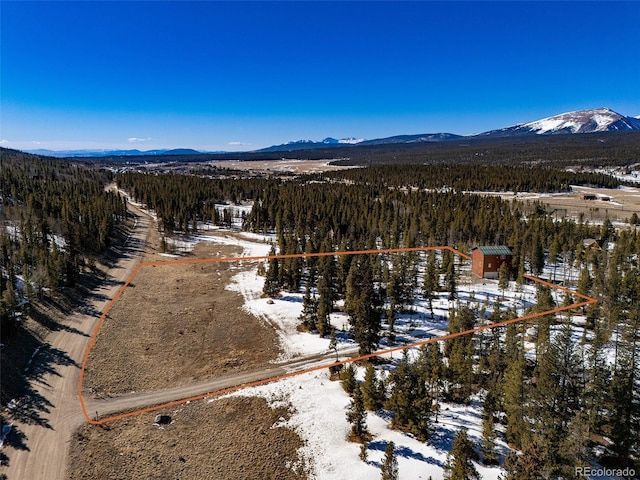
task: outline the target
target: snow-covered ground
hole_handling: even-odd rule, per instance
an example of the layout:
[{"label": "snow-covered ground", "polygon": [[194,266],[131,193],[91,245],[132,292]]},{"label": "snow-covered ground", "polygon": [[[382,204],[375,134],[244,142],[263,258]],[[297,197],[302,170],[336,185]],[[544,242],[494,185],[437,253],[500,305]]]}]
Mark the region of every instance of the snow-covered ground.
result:
[{"label": "snow-covered ground", "polygon": [[636,164],[632,166],[616,167],[610,167],[598,169],[594,170],[598,173],[602,173],[614,176],[618,179],[624,181],[636,183],[640,183],[640,164]]},{"label": "snow-covered ground", "polygon": [[[443,467],[457,431],[465,427],[471,439],[479,443],[482,437],[481,405],[478,398],[474,398],[470,406],[443,404],[433,433],[427,443],[420,442],[411,436],[390,428],[390,419],[381,414],[369,412],[367,416],[367,426],[373,437],[368,446],[366,463],[359,459],[360,444],[347,441],[350,428],[345,415],[350,399],[339,382],[330,382],[327,370],[297,376],[271,384],[244,390],[231,395],[236,396],[256,395],[264,398],[274,406],[290,406],[291,419],[278,425],[293,428],[305,442],[299,453],[311,467],[311,478],[343,480],[347,478],[355,480],[367,480],[380,477],[380,468],[387,443],[393,441],[395,445],[401,479],[426,479],[431,477],[435,480],[443,477]],[[486,467],[480,464],[475,465],[484,479],[497,479],[503,471],[497,467]],[[501,456],[507,454],[509,448],[499,439],[496,445]]]}]

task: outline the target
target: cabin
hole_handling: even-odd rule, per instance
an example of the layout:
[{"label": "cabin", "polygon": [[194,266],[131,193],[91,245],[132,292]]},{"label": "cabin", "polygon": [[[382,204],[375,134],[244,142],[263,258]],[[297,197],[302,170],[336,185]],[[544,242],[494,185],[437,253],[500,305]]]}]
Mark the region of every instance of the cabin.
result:
[{"label": "cabin", "polygon": [[597,196],[594,194],[587,193],[583,193],[581,196],[582,200],[597,200]]},{"label": "cabin", "polygon": [[502,264],[506,262],[510,268],[513,255],[511,249],[507,246],[479,246],[472,249],[472,272],[481,278],[497,279],[499,274],[499,270]]},{"label": "cabin", "polygon": [[592,238],[588,238],[583,240],[583,247],[585,251],[595,250],[602,251],[603,249],[604,243],[604,239],[597,240]]}]

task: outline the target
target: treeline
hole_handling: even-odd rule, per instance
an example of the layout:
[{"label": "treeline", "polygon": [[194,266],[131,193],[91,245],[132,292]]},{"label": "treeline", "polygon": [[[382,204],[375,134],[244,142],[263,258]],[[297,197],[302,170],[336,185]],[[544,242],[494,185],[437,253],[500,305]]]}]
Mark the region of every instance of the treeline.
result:
[{"label": "treeline", "polygon": [[500,165],[491,166],[483,165],[476,165],[471,168],[467,165],[453,164],[409,165],[400,165],[394,164],[326,173],[322,177],[337,180],[342,179],[358,183],[364,183],[378,187],[408,187],[422,189],[439,189],[448,188],[460,191],[525,192],[569,192],[571,185],[587,185],[596,187],[617,188],[620,184],[619,180],[609,175],[585,172],[575,172],[545,167],[514,166]]},{"label": "treeline", "polygon": [[551,218],[540,204],[529,206],[492,197],[452,192],[420,191],[393,189],[371,185],[335,183],[304,183],[288,182],[280,185],[268,184],[245,219],[245,228],[258,232],[276,231],[279,252],[288,254],[340,250],[359,250],[367,248],[387,248],[444,245],[453,246],[464,252],[479,244],[504,244],[512,246],[514,251],[514,269],[539,273],[544,263],[544,251],[553,244],[559,255],[570,256],[580,247],[584,238],[613,237],[612,228],[597,227],[565,220],[558,221]]},{"label": "treeline", "polygon": [[178,230],[186,233],[198,231],[198,222],[229,223],[229,219],[215,207],[216,204],[239,203],[244,200],[260,198],[263,189],[267,182],[277,185],[278,181],[255,178],[247,179],[236,179],[214,178],[191,175],[169,174],[159,175],[135,172],[129,172],[118,175],[117,180],[118,187],[126,191],[137,201],[154,210],[159,220],[159,227],[169,235]]},{"label": "treeline", "polygon": [[[478,244],[507,244],[515,247],[517,263],[528,262],[534,272],[540,263],[540,251],[549,248],[555,237],[561,253],[570,254],[584,238],[601,238],[601,229],[580,223],[552,220],[541,205],[526,205],[499,199],[460,193],[466,190],[487,190],[487,186],[500,190],[563,190],[573,183],[586,182],[597,185],[616,186],[618,181],[607,175],[575,174],[553,170],[520,167],[468,168],[461,166],[387,166],[352,170],[317,176],[307,176],[286,180],[255,178],[238,180],[206,178],[188,175],[156,175],[130,172],[117,176],[118,186],[155,211],[160,221],[160,228],[169,233],[175,231],[192,232],[197,230],[199,222],[228,223],[215,205],[253,200],[253,210],[243,219],[245,229],[258,232],[278,231],[278,247],[282,253],[302,253],[306,251],[319,251],[324,243],[329,242],[328,248],[358,249],[373,245],[391,248],[400,246],[449,245],[465,250]],[[442,185],[455,185],[442,191]]]},{"label": "treeline", "polygon": [[[79,273],[97,257],[109,244],[110,235],[114,226],[126,216],[126,201],[116,193],[105,191],[105,187],[111,179],[111,175],[82,164],[32,155],[2,148],[0,152],[0,216],[2,223],[0,230],[0,311],[3,337],[10,334],[15,325],[15,318],[21,298],[39,294],[48,289],[54,293],[61,287],[75,285]],[[22,286],[22,291],[17,291],[18,285]]]}]

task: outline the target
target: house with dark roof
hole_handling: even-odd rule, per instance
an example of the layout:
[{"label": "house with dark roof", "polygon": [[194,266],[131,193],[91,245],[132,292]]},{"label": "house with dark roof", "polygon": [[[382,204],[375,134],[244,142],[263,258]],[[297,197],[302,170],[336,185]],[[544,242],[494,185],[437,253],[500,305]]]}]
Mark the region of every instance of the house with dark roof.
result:
[{"label": "house with dark roof", "polygon": [[472,249],[472,272],[481,278],[490,278],[497,279],[499,270],[503,263],[507,263],[510,269],[513,256],[511,249],[507,246],[479,246]]}]

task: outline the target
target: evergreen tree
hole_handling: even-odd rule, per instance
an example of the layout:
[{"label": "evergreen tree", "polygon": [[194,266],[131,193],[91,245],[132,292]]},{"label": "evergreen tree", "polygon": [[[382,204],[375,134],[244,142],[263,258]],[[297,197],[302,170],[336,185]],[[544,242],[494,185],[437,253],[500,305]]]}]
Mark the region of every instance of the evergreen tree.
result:
[{"label": "evergreen tree", "polygon": [[360,386],[364,405],[366,410],[375,411],[382,407],[382,402],[379,396],[379,391],[375,368],[372,364],[368,364],[363,382]]},{"label": "evergreen tree", "polygon": [[[550,337],[551,326],[555,319],[554,315],[550,314],[551,315],[544,315],[537,318],[536,341],[536,359],[540,352],[549,341]],[[543,285],[538,285],[537,290],[537,295],[536,304],[534,308],[534,312],[544,312],[553,309],[555,305],[550,287]]]},{"label": "evergreen tree", "polygon": [[392,427],[407,430],[414,434],[420,441],[426,441],[430,433],[432,408],[431,410],[431,397],[429,396],[418,366],[409,362],[405,352],[405,355],[395,371],[390,374],[391,390],[389,397],[386,402],[386,408],[393,413]]},{"label": "evergreen tree", "polygon": [[535,443],[531,442],[524,447],[521,456],[512,451],[506,457],[503,467],[505,474],[501,479],[504,480],[539,480],[543,478],[549,478],[545,473],[544,464],[539,453],[539,449]]},{"label": "evergreen tree", "polygon": [[332,327],[331,330],[330,339],[329,350],[334,352],[336,356],[336,362],[338,362],[338,346],[336,333],[336,329]]},{"label": "evergreen tree", "polygon": [[[455,401],[464,401],[469,397],[474,379],[473,363],[474,349],[473,339],[475,334],[462,335],[445,341],[445,353],[448,357],[448,361],[447,378],[453,383],[453,389],[450,393]],[[473,328],[475,324],[475,313],[468,306],[463,306],[459,310],[453,317],[449,324],[449,333],[456,333],[469,330]]]},{"label": "evergreen tree", "polygon": [[359,349],[361,355],[371,353],[377,346],[380,338],[381,322],[381,317],[378,305],[379,303],[374,287],[372,274],[369,262],[365,261],[355,262],[352,262],[352,268],[360,268],[359,275],[354,281],[358,291],[357,295],[353,298],[348,308],[351,313],[350,319],[353,329],[354,337],[360,348]]},{"label": "evergreen tree", "polygon": [[605,418],[605,408],[606,404],[611,372],[603,349],[604,345],[604,335],[600,332],[596,332],[592,341],[588,348],[587,352],[585,378],[585,390],[583,394],[584,410],[587,419],[587,423],[590,431],[600,431],[603,425],[603,421]]},{"label": "evergreen tree", "polygon": [[[333,311],[333,307],[335,296],[335,292],[333,288],[335,277],[335,260],[333,256],[328,256],[324,257],[320,257],[318,263],[318,272],[319,276],[317,284],[318,294],[318,312],[317,327],[319,335],[323,337],[330,333],[330,327],[329,314]],[[329,243],[323,244],[323,251],[330,251],[331,247]]]},{"label": "evergreen tree", "polygon": [[320,274],[318,281],[318,289],[317,312],[317,319],[316,323],[318,332],[320,337],[324,337],[330,330],[330,324],[329,315],[333,310],[333,293],[331,287],[331,280],[325,272]]},{"label": "evergreen tree", "polygon": [[432,318],[433,316],[433,301],[439,289],[438,276],[438,268],[436,262],[435,252],[431,249],[427,257],[423,282],[423,289],[424,297],[427,301]]},{"label": "evergreen tree", "polygon": [[[279,263],[277,258],[270,258],[268,264],[268,268],[265,277],[265,282],[263,290],[264,294],[269,297],[273,298],[279,295],[281,287],[279,279],[280,275],[279,268]],[[272,246],[269,255],[272,256],[276,255],[276,251],[274,246]]]},{"label": "evergreen tree", "polygon": [[492,394],[488,393],[484,400],[483,409],[483,440],[481,450],[484,465],[493,465],[498,463],[498,459],[496,451],[496,436],[494,420],[494,415],[496,407],[494,398]]},{"label": "evergreen tree", "polygon": [[499,287],[502,291],[502,295],[504,298],[505,291],[508,287],[509,282],[510,278],[510,268],[508,262],[503,262],[500,267],[498,274],[499,282]]},{"label": "evergreen tree", "polygon": [[351,402],[347,412],[347,419],[351,425],[350,441],[363,442],[368,440],[369,434],[366,424],[366,410],[365,410],[361,392],[358,386],[354,390]]},{"label": "evergreen tree", "polygon": [[524,354],[522,346],[517,346],[514,350],[508,353],[507,367],[504,377],[504,398],[503,402],[507,420],[506,435],[507,442],[517,448],[522,447],[524,438],[527,434],[527,426],[525,418],[527,407],[528,390],[525,384],[525,363]]},{"label": "evergreen tree", "polygon": [[356,371],[355,367],[353,363],[349,363],[346,368],[342,369],[341,377],[343,389],[350,395],[352,395],[358,386],[356,378]]},{"label": "evergreen tree", "polygon": [[535,422],[534,428],[542,457],[546,467],[555,475],[561,474],[562,467],[568,464],[567,452],[561,450],[562,441],[568,434],[570,421],[577,416],[579,408],[581,367],[579,359],[575,352],[575,345],[571,338],[572,330],[570,323],[565,323],[556,338],[546,345],[542,353],[536,373],[535,389],[532,390],[532,407],[531,412]]},{"label": "evergreen tree", "polygon": [[640,380],[640,331],[640,311],[637,304],[631,312],[622,333],[615,366],[609,389],[610,429],[610,436],[613,443],[611,447],[620,463],[627,463],[630,456],[640,453],[640,389],[636,388]]},{"label": "evergreen tree", "polygon": [[531,268],[534,275],[540,275],[544,268],[545,262],[544,249],[544,245],[542,240],[537,233],[534,238],[532,247],[533,249],[531,256]]},{"label": "evergreen tree", "polygon": [[[420,368],[420,377],[427,387],[429,397],[437,404],[438,398],[441,392],[445,373],[445,367],[442,354],[438,343],[430,343],[420,349],[420,355],[418,361]],[[437,424],[437,409],[435,420]]]},{"label": "evergreen tree", "polygon": [[445,280],[448,288],[449,294],[448,300],[452,301],[458,297],[457,290],[457,281],[454,258],[448,263],[447,270],[445,276]]},{"label": "evergreen tree", "polygon": [[444,480],[480,480],[480,476],[472,461],[478,459],[472,442],[468,437],[466,430],[460,430],[455,436],[451,451],[449,452],[444,468]]},{"label": "evergreen tree", "polygon": [[303,326],[308,330],[313,330],[317,329],[318,319],[318,305],[317,298],[311,294],[311,287],[310,283],[307,283],[303,300],[302,311],[300,317],[303,323]]},{"label": "evergreen tree", "polygon": [[395,451],[395,446],[394,442],[389,442],[385,449],[385,455],[382,463],[381,470],[381,480],[399,480],[398,463]]}]

